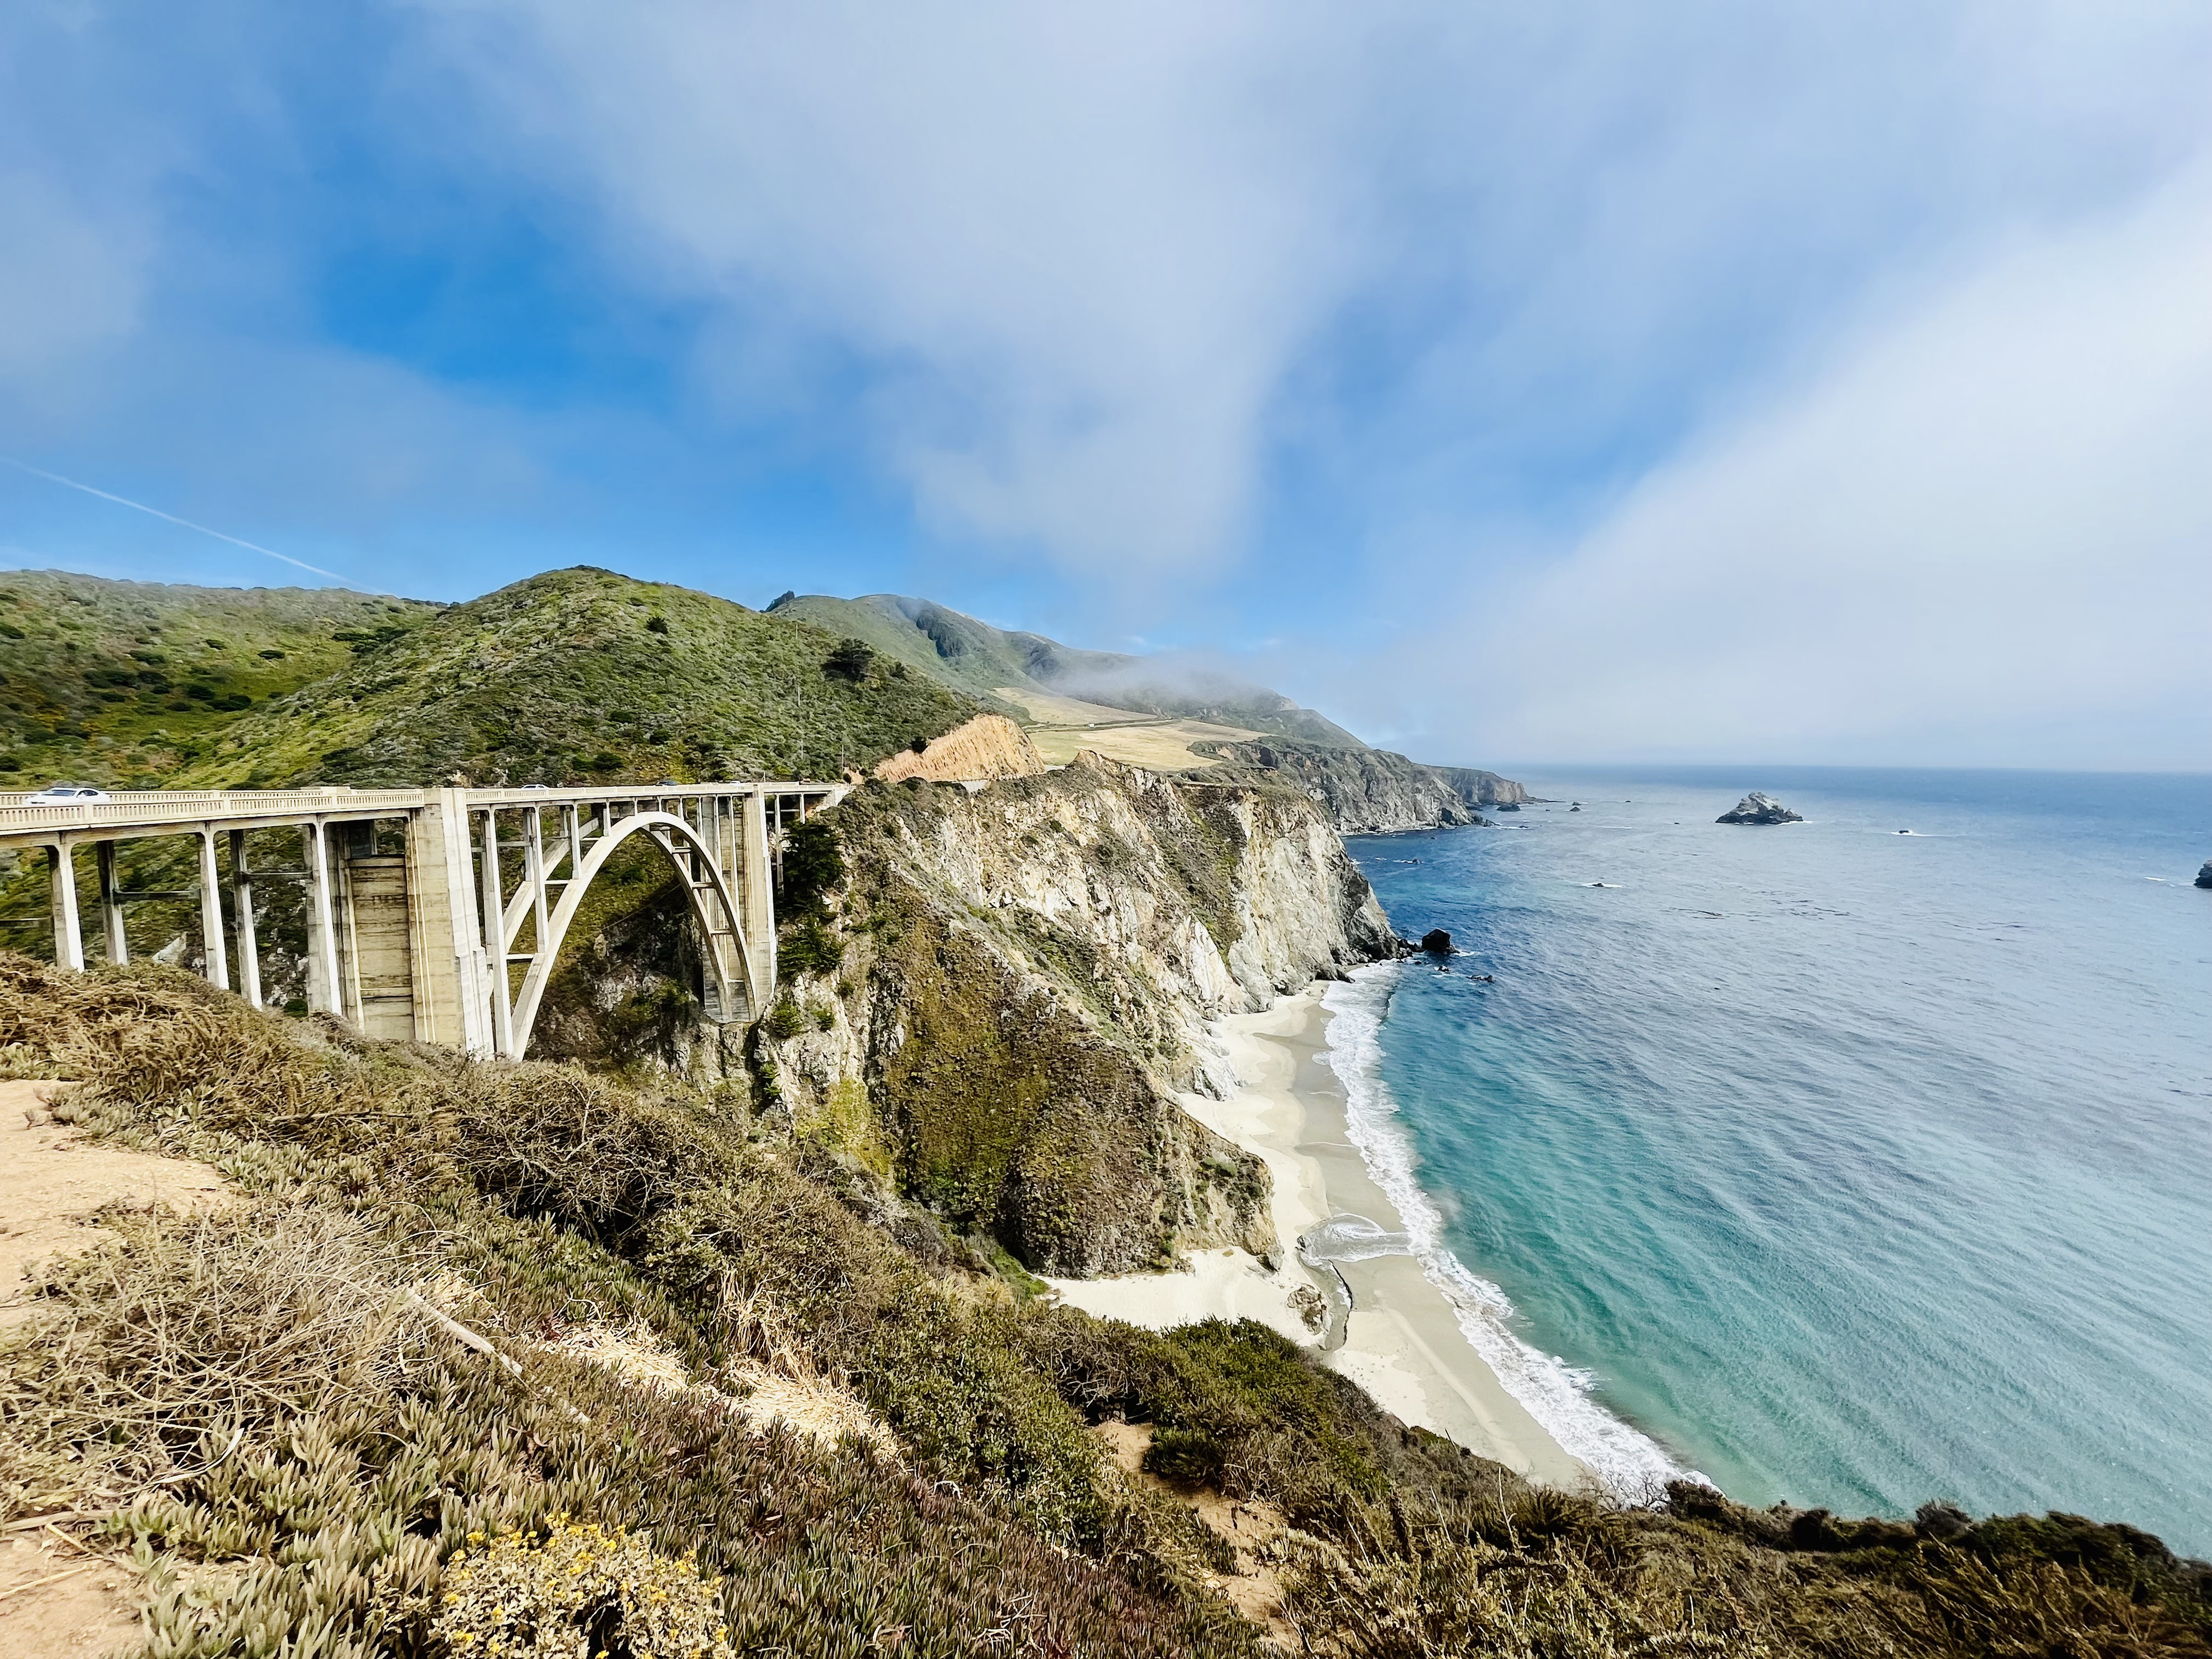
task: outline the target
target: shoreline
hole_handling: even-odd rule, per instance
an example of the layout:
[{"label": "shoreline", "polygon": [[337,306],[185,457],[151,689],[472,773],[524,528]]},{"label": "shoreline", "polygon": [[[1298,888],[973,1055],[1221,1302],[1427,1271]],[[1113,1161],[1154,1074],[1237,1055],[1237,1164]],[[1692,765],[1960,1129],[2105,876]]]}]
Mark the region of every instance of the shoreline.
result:
[{"label": "shoreline", "polygon": [[[1247,1251],[1218,1247],[1189,1254],[1189,1272],[1047,1281],[1066,1304],[1154,1329],[1216,1317],[1258,1319],[1307,1348],[1321,1348],[1323,1363],[1360,1384],[1385,1410],[1546,1486],[1592,1490],[1601,1484],[1589,1464],[1568,1453],[1507,1389],[1461,1330],[1455,1308],[1410,1254],[1310,1265],[1301,1260],[1295,1241],[1331,1216],[1362,1216],[1388,1232],[1402,1232],[1406,1224],[1350,1141],[1343,1084],[1322,1060],[1328,1014],[1319,981],[1259,1012],[1222,1017],[1212,1024],[1239,1079],[1238,1092],[1225,1101],[1184,1093],[1177,1100],[1192,1116],[1267,1164],[1280,1269],[1272,1273]],[[1310,1284],[1331,1306],[1325,1334],[1309,1330],[1289,1299],[1293,1291]],[[1352,1293],[1348,1318],[1340,1283]]]}]

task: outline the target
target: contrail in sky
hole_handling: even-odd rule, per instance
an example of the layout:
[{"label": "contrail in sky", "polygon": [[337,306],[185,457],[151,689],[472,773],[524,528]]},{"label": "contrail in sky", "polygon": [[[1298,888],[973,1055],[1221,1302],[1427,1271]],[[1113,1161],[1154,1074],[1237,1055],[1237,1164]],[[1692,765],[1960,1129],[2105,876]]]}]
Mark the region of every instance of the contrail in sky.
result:
[{"label": "contrail in sky", "polygon": [[351,580],[335,573],[161,510],[33,466],[10,458],[0,457],[9,465],[33,476],[119,504],[198,532],[343,583]]}]

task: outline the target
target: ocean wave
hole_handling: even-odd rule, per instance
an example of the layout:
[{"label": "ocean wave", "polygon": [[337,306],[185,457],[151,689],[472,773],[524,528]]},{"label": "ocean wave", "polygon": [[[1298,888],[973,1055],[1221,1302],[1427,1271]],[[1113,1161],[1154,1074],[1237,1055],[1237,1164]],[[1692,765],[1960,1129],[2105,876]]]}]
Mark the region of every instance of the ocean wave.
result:
[{"label": "ocean wave", "polygon": [[1300,1255],[1311,1262],[1364,1261],[1388,1255],[1415,1255],[1415,1243],[1409,1233],[1389,1231],[1368,1217],[1340,1212],[1300,1236],[1297,1243]]},{"label": "ocean wave", "polygon": [[1387,963],[1355,969],[1350,981],[1331,985],[1322,1001],[1331,1016],[1322,1059],[1335,1071],[1345,1089],[1348,1133],[1371,1175],[1397,1210],[1425,1277],[1446,1297],[1468,1340],[1507,1390],[1565,1449],[1589,1464],[1615,1498],[1635,1504],[1654,1501],[1669,1480],[1705,1478],[1675,1463],[1656,1442],[1596,1403],[1592,1373],[1529,1346],[1509,1328],[1513,1306],[1501,1288],[1474,1273],[1442,1243],[1442,1214],[1414,1178],[1413,1152],[1397,1103],[1381,1076],[1381,1029],[1402,967]]}]

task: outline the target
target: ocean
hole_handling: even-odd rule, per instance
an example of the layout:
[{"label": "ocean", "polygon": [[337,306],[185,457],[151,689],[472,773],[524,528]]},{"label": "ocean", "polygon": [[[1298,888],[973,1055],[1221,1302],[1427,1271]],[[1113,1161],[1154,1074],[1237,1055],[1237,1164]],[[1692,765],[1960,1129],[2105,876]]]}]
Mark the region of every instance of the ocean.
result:
[{"label": "ocean", "polygon": [[[2191,884],[2212,848],[2212,777],[1771,768],[1521,774],[1542,804],[1499,817],[1503,827],[1357,838],[1351,846],[1401,934],[1449,928],[1462,955],[1366,969],[1330,993],[1333,1049],[1358,1139],[1477,1346],[1547,1428],[1632,1497],[1672,1473],[1696,1471],[1736,1499],[1900,1516],[1937,1498],[1980,1513],[2058,1509],[2145,1527],[2185,1553],[2212,1554],[2212,894]],[[1755,787],[1804,813],[1802,824],[1731,828],[1712,821]]]}]

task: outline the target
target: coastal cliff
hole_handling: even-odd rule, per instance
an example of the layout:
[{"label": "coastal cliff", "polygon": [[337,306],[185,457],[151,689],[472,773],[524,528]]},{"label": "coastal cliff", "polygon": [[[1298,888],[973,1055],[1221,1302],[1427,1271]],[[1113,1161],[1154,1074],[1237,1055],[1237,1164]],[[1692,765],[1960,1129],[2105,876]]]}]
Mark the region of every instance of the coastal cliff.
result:
[{"label": "coastal cliff", "polygon": [[890,1178],[961,1229],[994,1235],[1033,1269],[1091,1275],[1170,1261],[1180,1249],[1229,1243],[1268,1251],[1265,1173],[1255,1159],[1182,1113],[1172,1089],[1219,1092],[1233,1083],[1204,1023],[1395,949],[1382,911],[1324,814],[1305,796],[1278,787],[1191,784],[1087,755],[1073,767],[971,791],[956,785],[871,785],[830,814],[847,871],[801,956],[816,966],[792,975],[782,1003],[760,1024],[752,1064],[800,1137]]},{"label": "coastal cliff", "polygon": [[1341,833],[1374,833],[1480,823],[1483,807],[1525,802],[1530,798],[1521,784],[1485,770],[1426,765],[1389,750],[1249,742],[1217,745],[1224,774],[1258,781],[1279,780],[1298,788],[1325,808]]}]

